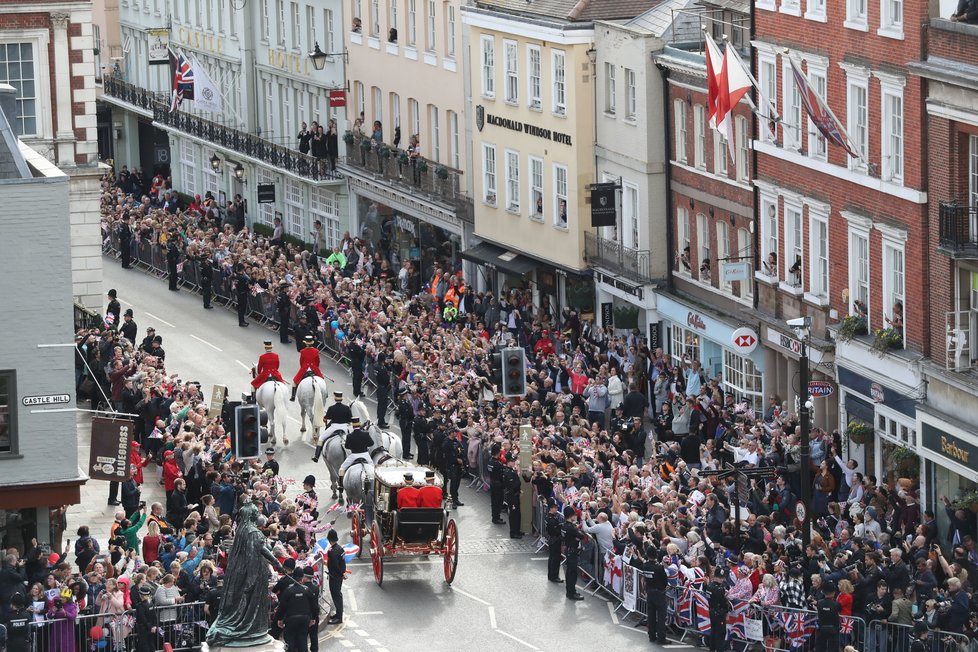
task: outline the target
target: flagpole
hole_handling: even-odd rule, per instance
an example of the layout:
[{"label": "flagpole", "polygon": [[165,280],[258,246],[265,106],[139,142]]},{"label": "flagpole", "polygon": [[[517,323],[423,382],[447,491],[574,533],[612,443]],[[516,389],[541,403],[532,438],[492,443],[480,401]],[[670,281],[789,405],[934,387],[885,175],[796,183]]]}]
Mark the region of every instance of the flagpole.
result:
[{"label": "flagpole", "polygon": [[728,35],[724,34],[723,39],[727,48],[732,48],[731,55],[744,72],[760,95],[767,100],[769,114],[766,115],[762,114],[760,109],[749,96],[745,96],[747,100],[755,112],[763,118],[770,120],[773,119],[777,122],[781,122],[783,117],[778,114],[775,102],[770,97],[766,97],[759,83],[750,70],[743,61],[736,49],[730,44]]},{"label": "flagpole", "polygon": [[[848,142],[850,152],[856,152],[855,159],[860,160],[864,160],[862,153],[858,152],[858,148],[852,146],[855,142],[848,133],[844,125],[837,117],[825,99],[820,98],[822,104],[830,116],[834,121],[837,127]],[[805,79],[809,86],[811,86],[811,82],[806,73],[803,72],[800,67],[791,56],[789,48],[785,48],[783,52],[784,56],[788,58],[789,62]]]}]

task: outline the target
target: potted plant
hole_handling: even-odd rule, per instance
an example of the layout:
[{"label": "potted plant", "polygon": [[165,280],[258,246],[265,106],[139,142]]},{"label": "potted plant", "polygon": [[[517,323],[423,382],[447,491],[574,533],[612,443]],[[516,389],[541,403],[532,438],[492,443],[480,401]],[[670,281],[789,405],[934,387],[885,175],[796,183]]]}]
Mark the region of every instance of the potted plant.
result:
[{"label": "potted plant", "polygon": [[409,156],[406,150],[398,150],[398,163],[401,165],[406,165],[409,161]]},{"label": "potted plant", "polygon": [[853,421],[848,424],[845,434],[850,441],[858,445],[864,445],[870,442],[874,435],[873,428],[861,422]]},{"label": "potted plant", "polygon": [[444,180],[448,179],[449,174],[448,170],[444,165],[440,165],[435,168],[435,174],[439,179]]},{"label": "potted plant", "polygon": [[902,347],[903,343],[901,332],[891,327],[876,329],[873,347],[882,357],[888,350]]},{"label": "potted plant", "polygon": [[391,150],[386,144],[382,144],[379,146],[378,153],[382,159],[388,159],[391,155]]},{"label": "potted plant", "polygon": [[363,138],[360,142],[360,146],[362,150],[367,151],[371,150],[372,144],[372,139],[368,138]]},{"label": "potted plant", "polygon": [[974,512],[978,512],[978,491],[973,490],[960,495],[952,501],[952,506],[958,509],[965,509]]},{"label": "potted plant", "polygon": [[423,174],[428,171],[428,165],[427,161],[423,159],[419,159],[417,163],[417,168],[419,172]]},{"label": "potted plant", "polygon": [[919,467],[920,463],[918,455],[913,451],[905,447],[896,447],[890,455],[890,460],[894,465],[895,469],[903,474],[901,477],[917,477],[919,474]]},{"label": "potted plant", "polygon": [[841,322],[836,335],[837,340],[843,342],[847,342],[859,335],[864,335],[868,333],[866,319],[858,315],[847,315]]},{"label": "potted plant", "polygon": [[354,136],[351,130],[346,130],[343,136],[343,139],[346,145],[349,146],[353,144],[354,140]]}]

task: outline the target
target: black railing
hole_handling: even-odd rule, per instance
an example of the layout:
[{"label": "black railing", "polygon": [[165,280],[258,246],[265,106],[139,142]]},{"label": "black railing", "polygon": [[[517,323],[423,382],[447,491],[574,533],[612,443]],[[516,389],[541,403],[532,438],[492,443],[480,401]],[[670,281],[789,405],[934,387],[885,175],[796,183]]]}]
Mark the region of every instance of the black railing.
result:
[{"label": "black railing", "polygon": [[941,202],[939,208],[939,250],[955,258],[978,258],[978,206],[952,202]]},{"label": "black railing", "polygon": [[103,317],[95,311],[88,308],[77,303],[74,303],[74,329],[76,333],[82,329],[89,329],[102,327],[103,322]]},{"label": "black railing", "polygon": [[341,173],[330,170],[327,162],[271,142],[253,134],[235,129],[185,112],[170,112],[168,108],[157,108],[154,112],[154,121],[213,144],[217,146],[249,157],[304,178],[316,181],[339,180],[343,178]]},{"label": "black railing", "polygon": [[637,282],[646,283],[651,281],[650,251],[629,248],[616,241],[585,232],[585,256],[590,267],[600,267]]},{"label": "black railing", "polygon": [[348,134],[346,164],[380,177],[396,185],[407,194],[416,195],[424,195],[442,200],[459,208],[464,207],[468,200],[461,188],[461,171],[422,157],[411,158],[405,150],[396,149],[386,144],[377,142],[365,135]]},{"label": "black railing", "polygon": [[133,106],[152,111],[161,107],[167,107],[169,103],[168,93],[162,92],[154,92],[135,85],[113,76],[108,75],[103,78],[103,94],[115,97]]}]

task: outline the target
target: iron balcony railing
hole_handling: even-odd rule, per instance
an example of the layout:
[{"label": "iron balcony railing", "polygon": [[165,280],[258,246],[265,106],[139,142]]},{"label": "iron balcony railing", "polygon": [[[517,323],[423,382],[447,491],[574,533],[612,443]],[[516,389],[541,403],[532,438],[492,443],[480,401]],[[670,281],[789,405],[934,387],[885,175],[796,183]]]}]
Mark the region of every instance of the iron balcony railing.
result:
[{"label": "iron balcony railing", "polygon": [[345,161],[348,166],[371,174],[393,184],[406,193],[412,195],[424,195],[444,201],[462,209],[469,200],[462,190],[461,171],[422,157],[411,158],[405,150],[398,149],[364,135],[348,132],[344,137],[347,145],[347,155]]},{"label": "iron balcony railing", "polygon": [[168,106],[169,101],[167,92],[153,92],[125,81],[118,77],[107,75],[103,79],[103,94],[117,98],[129,104],[146,110],[153,111],[158,108]]},{"label": "iron balcony railing", "polygon": [[978,206],[955,202],[941,202],[939,206],[939,250],[955,258],[978,258]]},{"label": "iron balcony railing", "polygon": [[585,232],[585,256],[590,267],[600,267],[642,284],[651,282],[651,252],[647,250],[638,250],[627,247],[616,241],[601,237],[593,233]]}]

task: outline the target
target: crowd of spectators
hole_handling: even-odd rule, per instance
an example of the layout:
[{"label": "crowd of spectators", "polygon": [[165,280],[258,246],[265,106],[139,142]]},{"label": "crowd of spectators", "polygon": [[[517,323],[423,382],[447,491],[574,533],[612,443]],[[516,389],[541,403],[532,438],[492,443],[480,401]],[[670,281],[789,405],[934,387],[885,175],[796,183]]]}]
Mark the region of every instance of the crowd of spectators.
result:
[{"label": "crowd of spectators", "polygon": [[[532,467],[519,470],[531,479],[537,496],[574,508],[597,536],[598,546],[641,563],[650,558],[666,558],[674,584],[700,584],[717,567],[730,572],[729,595],[773,606],[808,608],[830,588],[838,590],[845,615],[906,625],[916,620],[946,631],[974,636],[978,628],[978,606],[973,598],[978,579],[974,513],[941,497],[951,526],[940,532],[933,511],[921,509],[913,479],[863,474],[838,432],[813,431],[811,451],[813,487],[811,544],[803,547],[797,508],[802,493],[799,418],[773,395],[766,406],[752,406],[689,357],[650,349],[639,334],[599,328],[570,306],[555,316],[534,306],[530,290],[517,284],[496,293],[478,291],[446,260],[431,278],[408,283],[409,275],[361,241],[345,236],[328,256],[286,245],[275,246],[244,228],[223,227],[201,210],[167,210],[157,193],[141,198],[106,180],[102,210],[107,234],[128,216],[142,225],[141,237],[152,243],[176,239],[184,257],[210,259],[228,274],[239,265],[263,288],[280,288],[320,337],[337,341],[357,373],[365,367],[389,377],[399,425],[422,461],[441,468],[448,478],[465,472],[443,454],[446,441],[461,437],[471,453],[462,466],[476,466],[480,447],[505,464],[517,460],[520,424],[532,425]],[[493,385],[490,358],[494,346],[510,343],[527,349],[527,395],[522,399],[504,399]],[[145,420],[143,435],[183,412],[193,391],[142,360],[150,402],[167,403],[168,409]],[[708,472],[727,466],[771,469],[770,477],[753,479],[738,520],[733,513],[736,478],[717,480]],[[193,438],[177,441],[177,448],[192,451],[203,442]]]}]

